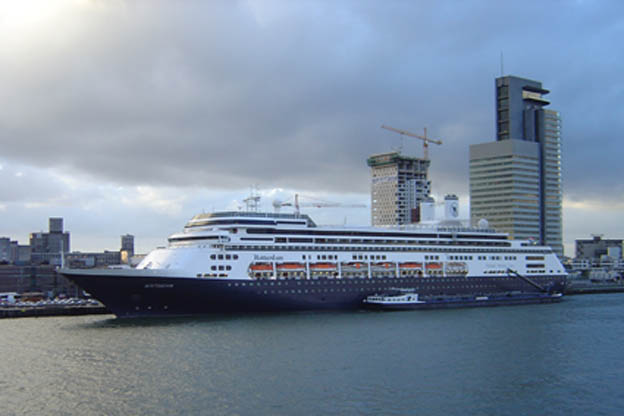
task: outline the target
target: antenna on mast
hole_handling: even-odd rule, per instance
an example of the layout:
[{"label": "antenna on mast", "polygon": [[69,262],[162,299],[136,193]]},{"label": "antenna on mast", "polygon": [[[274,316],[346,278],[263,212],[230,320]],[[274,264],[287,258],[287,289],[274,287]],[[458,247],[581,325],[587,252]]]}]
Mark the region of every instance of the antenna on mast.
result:
[{"label": "antenna on mast", "polygon": [[504,57],[503,52],[501,49],[500,56],[500,63],[501,77],[504,76]]},{"label": "antenna on mast", "polygon": [[246,206],[246,210],[249,212],[258,212],[259,210],[259,202],[261,198],[261,197],[258,192],[257,185],[251,187],[250,194],[248,197],[243,200]]}]

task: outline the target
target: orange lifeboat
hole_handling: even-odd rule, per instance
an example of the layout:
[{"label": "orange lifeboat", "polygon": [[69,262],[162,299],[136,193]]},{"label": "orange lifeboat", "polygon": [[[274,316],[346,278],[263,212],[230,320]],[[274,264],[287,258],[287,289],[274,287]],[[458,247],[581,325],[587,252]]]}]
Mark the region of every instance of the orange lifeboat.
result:
[{"label": "orange lifeboat", "polygon": [[282,264],[277,264],[276,267],[279,271],[300,271],[305,269],[305,265],[300,263],[280,263]]},{"label": "orange lifeboat", "polygon": [[405,263],[401,263],[399,266],[400,269],[409,270],[418,269],[422,269],[422,263],[411,262],[407,262]]},{"label": "orange lifeboat", "polygon": [[326,271],[331,271],[336,270],[337,266],[336,264],[332,263],[313,263],[309,266],[311,270]]},{"label": "orange lifeboat", "polygon": [[255,272],[261,272],[272,271],[273,269],[271,264],[267,263],[254,263],[256,264],[251,264],[249,267],[250,271]]},{"label": "orange lifeboat", "polygon": [[426,267],[427,270],[441,270],[442,268],[442,264],[440,263],[427,263],[425,267]]}]

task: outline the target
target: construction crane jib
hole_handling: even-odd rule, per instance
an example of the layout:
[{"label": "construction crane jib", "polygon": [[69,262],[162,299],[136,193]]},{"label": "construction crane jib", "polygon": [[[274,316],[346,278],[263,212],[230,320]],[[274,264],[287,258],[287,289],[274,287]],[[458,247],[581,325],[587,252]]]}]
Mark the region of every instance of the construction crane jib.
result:
[{"label": "construction crane jib", "polygon": [[[302,202],[300,204],[299,198],[299,194],[294,194],[294,202],[286,201],[282,202],[277,200],[273,201],[273,205],[275,212],[279,212],[281,207],[290,206],[294,207],[296,215],[300,215],[300,207],[328,208],[365,208],[368,206],[365,204],[347,204],[331,202],[320,201]],[[304,197],[308,199],[312,199],[314,198],[308,197]]]},{"label": "construction crane jib", "polygon": [[403,136],[403,135],[419,139],[423,141],[424,160],[429,160],[428,153],[428,145],[430,142],[436,144],[441,145],[443,141],[430,138],[427,137],[427,130],[425,126],[424,131],[424,135],[420,135],[404,130],[385,125],[382,125],[381,128],[398,133]]}]

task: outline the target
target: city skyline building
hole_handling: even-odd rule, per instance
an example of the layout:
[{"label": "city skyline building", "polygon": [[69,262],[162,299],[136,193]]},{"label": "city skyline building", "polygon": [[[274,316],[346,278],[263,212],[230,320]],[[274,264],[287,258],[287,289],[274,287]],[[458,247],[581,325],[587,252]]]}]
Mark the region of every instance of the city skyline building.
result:
[{"label": "city skyline building", "polygon": [[563,256],[562,221],[561,144],[561,120],[559,112],[543,108],[551,103],[543,97],[550,92],[543,88],[540,82],[512,76],[504,76],[496,79],[496,141],[470,145],[470,182],[471,222],[475,224],[484,217],[495,229],[509,233],[512,238],[529,239],[551,247],[559,256]]},{"label": "city skyline building", "polygon": [[6,263],[11,262],[12,258],[11,253],[11,240],[8,238],[4,237],[0,237],[0,263]]},{"label": "city skyline building", "polygon": [[29,234],[29,244],[22,245],[8,237],[0,236],[0,265],[47,265],[60,266],[64,257],[66,264],[82,267],[98,267],[123,263],[130,264],[135,256],[134,235],[126,234],[121,236],[121,245],[119,250],[115,251],[104,250],[103,252],[72,252],[70,245],[70,233],[63,230],[63,217],[49,217],[49,223],[48,232],[34,232]]},{"label": "city skyline building", "polygon": [[0,264],[26,264],[31,262],[31,249],[29,245],[21,245],[17,242],[7,237],[0,237]]},{"label": "city skyline building", "polygon": [[398,152],[392,152],[369,156],[367,163],[371,170],[371,221],[373,226],[385,226],[415,223],[420,221],[420,203],[430,196],[431,188],[431,183],[428,179],[428,169],[431,162],[427,159],[409,157],[402,155]]},{"label": "city skyline building", "polygon": [[579,239],[575,240],[575,258],[593,260],[598,259],[602,256],[609,256],[617,258],[622,258],[622,254],[624,251],[624,240],[620,239],[603,239],[601,235],[595,235],[590,239]]},{"label": "city skyline building", "polygon": [[126,234],[121,236],[121,247],[120,251],[121,255],[121,262],[126,264],[130,263],[130,259],[134,256],[134,236],[130,234]]},{"label": "city skyline building", "polygon": [[124,251],[128,251],[132,256],[134,253],[134,236],[130,234],[126,234],[121,236],[121,250]]},{"label": "city skyline building", "polygon": [[38,232],[30,234],[31,261],[36,264],[42,264],[61,265],[62,261],[62,254],[70,253],[70,233],[63,230],[63,218],[51,217],[49,220],[49,232]]}]

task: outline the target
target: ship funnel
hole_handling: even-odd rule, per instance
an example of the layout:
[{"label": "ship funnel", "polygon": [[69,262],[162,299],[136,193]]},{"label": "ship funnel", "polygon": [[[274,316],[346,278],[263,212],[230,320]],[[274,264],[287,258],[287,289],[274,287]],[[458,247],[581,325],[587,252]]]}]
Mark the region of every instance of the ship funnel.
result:
[{"label": "ship funnel", "polygon": [[445,220],[457,220],[459,216],[459,201],[457,196],[453,194],[449,194],[445,196]]},{"label": "ship funnel", "polygon": [[427,197],[420,203],[421,215],[421,222],[430,222],[435,220],[435,200],[431,197]]}]

